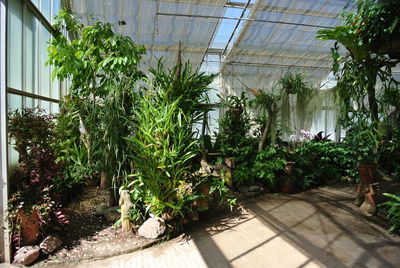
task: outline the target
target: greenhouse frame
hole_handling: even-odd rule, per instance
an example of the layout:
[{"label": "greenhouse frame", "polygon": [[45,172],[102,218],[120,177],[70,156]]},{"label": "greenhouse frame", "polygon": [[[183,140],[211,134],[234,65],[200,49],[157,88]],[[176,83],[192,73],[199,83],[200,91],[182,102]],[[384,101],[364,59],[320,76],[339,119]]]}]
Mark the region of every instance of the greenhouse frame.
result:
[{"label": "greenhouse frame", "polygon": [[[167,268],[186,263],[204,267],[395,267],[399,264],[400,229],[400,2],[392,0],[0,0],[0,123],[1,205],[3,230],[0,240],[1,262],[21,265],[58,263],[69,267],[152,266],[161,263]],[[177,237],[185,237],[189,242],[182,246]]]}]

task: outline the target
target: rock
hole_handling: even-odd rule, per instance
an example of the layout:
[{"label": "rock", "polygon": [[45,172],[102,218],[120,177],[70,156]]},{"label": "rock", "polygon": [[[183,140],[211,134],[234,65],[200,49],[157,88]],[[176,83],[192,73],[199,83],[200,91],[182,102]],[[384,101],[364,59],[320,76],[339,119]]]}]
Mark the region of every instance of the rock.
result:
[{"label": "rock", "polygon": [[249,187],[248,190],[250,192],[260,192],[262,191],[262,187],[255,185],[253,185]]},{"label": "rock", "polygon": [[13,265],[28,265],[32,263],[38,258],[40,254],[40,250],[39,246],[24,246],[17,251],[14,257]]},{"label": "rock", "polygon": [[364,201],[361,205],[359,209],[361,214],[368,217],[374,216],[376,213],[376,207],[369,203],[368,201],[364,200]]},{"label": "rock", "polygon": [[188,213],[188,217],[190,221],[197,221],[199,220],[199,216],[198,212],[194,211]]},{"label": "rock", "polygon": [[249,187],[247,186],[243,186],[239,187],[239,192],[243,193],[247,193],[249,191]]},{"label": "rock", "polygon": [[155,239],[159,237],[164,233],[166,229],[166,225],[163,219],[158,217],[153,217],[155,218],[150,218],[145,221],[140,227],[138,231],[138,235],[145,238],[150,239]]},{"label": "rock", "polygon": [[118,212],[119,207],[117,205],[116,207],[112,207],[108,209],[104,212],[104,215],[107,220],[107,221],[115,223],[116,221],[120,219],[121,216],[119,210]]},{"label": "rock", "polygon": [[256,192],[248,192],[244,195],[247,197],[254,197],[258,195],[260,193]]},{"label": "rock", "polygon": [[53,252],[63,244],[63,241],[56,235],[48,235],[40,244],[40,246],[39,246],[43,253],[48,254],[52,253]]},{"label": "rock", "polygon": [[95,212],[96,215],[101,215],[105,214],[105,213],[107,210],[107,206],[105,205],[100,205],[96,207]]}]

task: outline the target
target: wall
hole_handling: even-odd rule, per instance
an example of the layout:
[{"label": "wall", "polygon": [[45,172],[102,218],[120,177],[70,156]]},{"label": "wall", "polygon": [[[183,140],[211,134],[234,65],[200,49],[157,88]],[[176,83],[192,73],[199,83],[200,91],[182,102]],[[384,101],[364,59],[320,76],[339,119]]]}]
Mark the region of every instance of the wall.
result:
[{"label": "wall", "polygon": [[[1,179],[3,188],[2,195],[2,211],[4,211],[8,197],[8,188],[18,161],[18,155],[8,143],[6,130],[7,112],[26,107],[32,108],[37,107],[43,109],[48,113],[58,113],[62,86],[59,81],[51,79],[51,66],[46,66],[47,56],[47,48],[53,31],[51,24],[53,15],[57,14],[60,6],[59,0],[1,0],[1,52],[5,51],[1,55],[1,93],[0,97],[1,105],[1,154],[2,172]],[[1,249],[3,261],[9,262],[9,248],[7,234],[1,244],[6,250]]]}]

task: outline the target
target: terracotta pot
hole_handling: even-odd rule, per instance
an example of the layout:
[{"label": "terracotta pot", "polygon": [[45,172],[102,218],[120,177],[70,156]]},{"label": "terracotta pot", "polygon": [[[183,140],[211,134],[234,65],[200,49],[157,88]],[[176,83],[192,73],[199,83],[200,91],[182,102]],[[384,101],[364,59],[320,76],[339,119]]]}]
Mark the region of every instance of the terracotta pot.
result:
[{"label": "terracotta pot", "polygon": [[372,184],[376,182],[376,175],[375,177],[376,172],[377,164],[373,163],[368,163],[370,164],[359,164],[358,169],[358,171],[360,179],[360,183],[364,185],[367,185]]},{"label": "terracotta pot", "polygon": [[285,175],[280,178],[280,190],[282,193],[286,193],[291,194],[296,192],[296,180],[294,176],[290,175]]},{"label": "terracotta pot", "polygon": [[19,214],[19,222],[21,229],[21,241],[23,245],[29,245],[34,244],[38,239],[39,235],[40,221],[41,223],[40,218],[38,213],[36,209],[34,209],[30,215],[25,214],[25,212],[21,211],[17,214]]},{"label": "terracotta pot", "polygon": [[296,162],[290,161],[289,160],[286,164],[285,171],[286,174],[291,175],[292,175],[293,169]]},{"label": "terracotta pot", "polygon": [[208,208],[208,202],[209,190],[210,190],[208,185],[204,184],[200,184],[198,188],[199,192],[205,196],[204,198],[200,198],[196,200],[195,199],[194,206],[202,210],[207,210]]}]

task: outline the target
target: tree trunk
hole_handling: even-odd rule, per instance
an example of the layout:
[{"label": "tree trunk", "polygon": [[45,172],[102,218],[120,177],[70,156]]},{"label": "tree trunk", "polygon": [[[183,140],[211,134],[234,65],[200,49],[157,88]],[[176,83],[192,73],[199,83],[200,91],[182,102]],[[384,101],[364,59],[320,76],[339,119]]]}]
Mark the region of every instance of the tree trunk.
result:
[{"label": "tree trunk", "polygon": [[269,113],[268,118],[266,122],[266,125],[264,129],[259,142],[258,151],[261,152],[263,150],[265,142],[268,136],[271,129],[272,119],[271,113],[270,115]]},{"label": "tree trunk", "polygon": [[100,187],[101,189],[105,189],[108,188],[108,177],[106,172],[102,172],[101,175],[100,183]]}]

